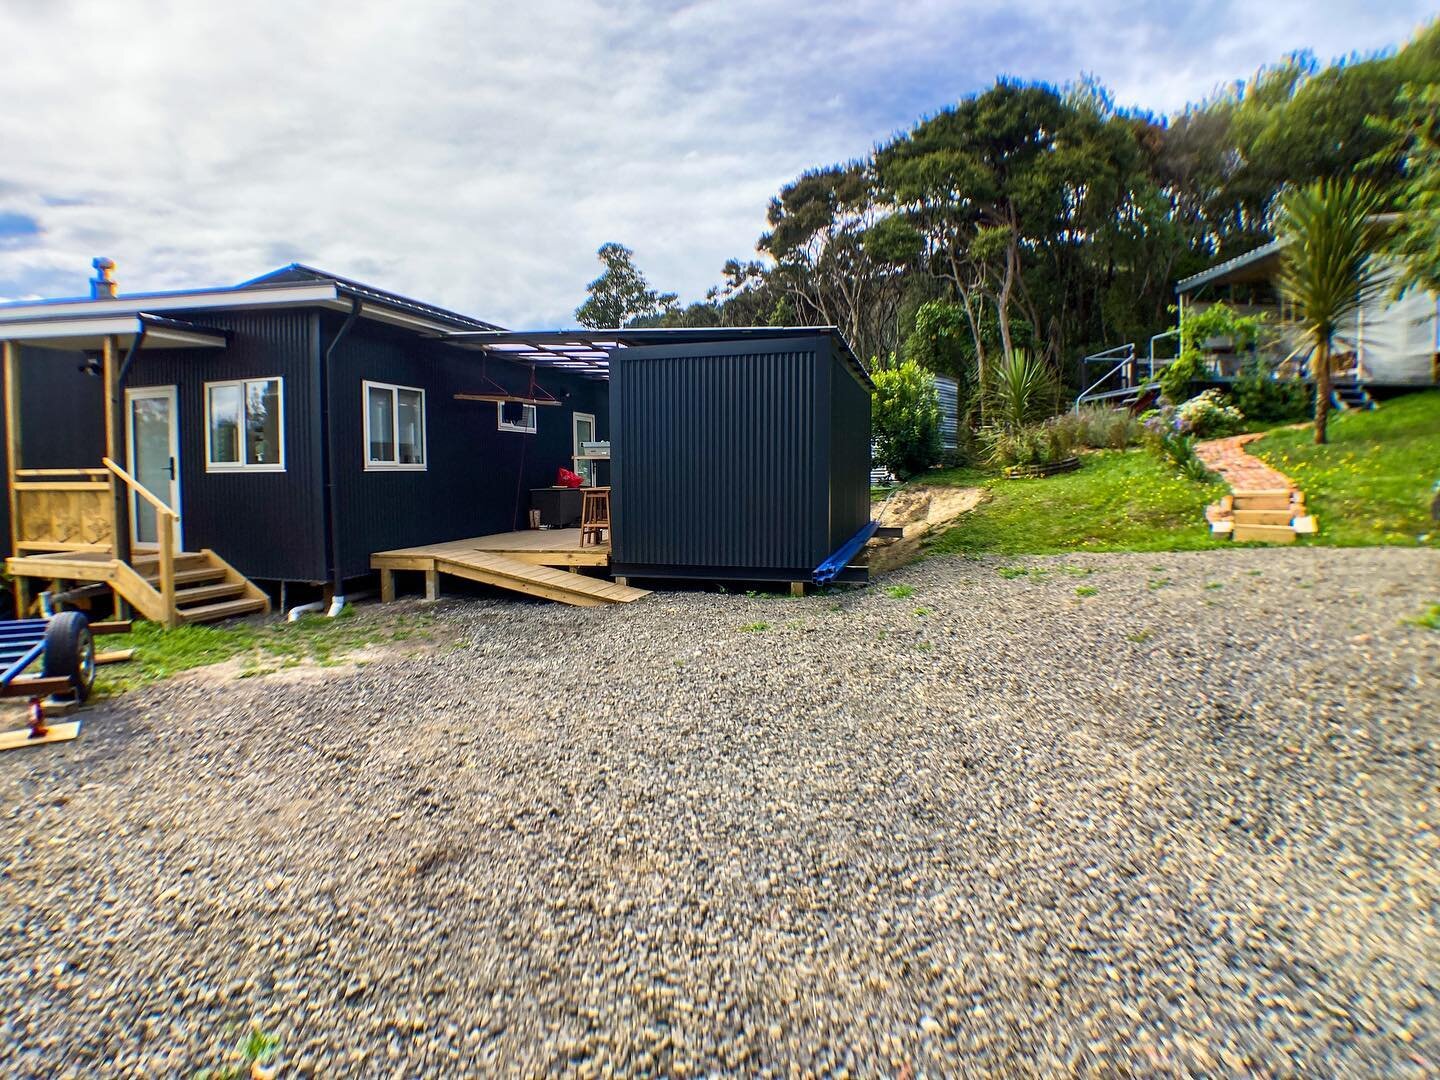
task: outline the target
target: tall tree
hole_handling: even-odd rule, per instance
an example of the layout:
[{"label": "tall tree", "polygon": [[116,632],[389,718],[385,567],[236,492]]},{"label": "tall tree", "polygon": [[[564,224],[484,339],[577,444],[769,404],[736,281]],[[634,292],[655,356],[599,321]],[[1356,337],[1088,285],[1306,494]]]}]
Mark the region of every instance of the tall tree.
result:
[{"label": "tall tree", "polygon": [[1369,256],[1374,229],[1373,216],[1380,202],[1380,193],[1371,183],[1350,178],[1324,179],[1288,191],[1282,196],[1277,231],[1283,243],[1279,288],[1295,307],[1300,325],[1313,347],[1311,367],[1315,388],[1314,430],[1316,443],[1326,443],[1331,387],[1331,357],[1335,332],[1375,293],[1377,278]]},{"label": "tall tree", "polygon": [[770,227],[757,246],[776,260],[775,277],[783,286],[801,320],[839,326],[860,356],[881,356],[896,346],[896,315],[903,290],[903,270],[894,264],[887,251],[878,253],[868,234],[882,223],[884,215],[875,197],[873,173],[865,162],[809,171],[787,186],[771,202],[767,216]]},{"label": "tall tree", "polygon": [[602,245],[596,254],[604,267],[603,273],[587,286],[588,298],[574,313],[582,326],[599,329],[616,329],[632,324],[637,320],[660,316],[677,306],[677,296],[672,293],[660,293],[651,288],[647,279],[634,263],[634,252],[623,245],[613,242]]},{"label": "tall tree", "polygon": [[1396,138],[1387,155],[1398,160],[1405,177],[1398,189],[1396,205],[1399,215],[1391,246],[1393,252],[1404,266],[1396,287],[1403,290],[1418,286],[1440,295],[1440,83],[1410,84],[1402,91],[1403,113],[1398,119],[1382,126]]}]

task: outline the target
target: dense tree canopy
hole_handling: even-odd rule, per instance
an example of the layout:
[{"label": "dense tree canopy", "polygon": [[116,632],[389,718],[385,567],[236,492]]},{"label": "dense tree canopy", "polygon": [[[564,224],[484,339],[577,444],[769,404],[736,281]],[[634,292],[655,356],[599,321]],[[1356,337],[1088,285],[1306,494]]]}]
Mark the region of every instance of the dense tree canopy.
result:
[{"label": "dense tree canopy", "polygon": [[1440,169],[1435,116],[1440,98],[1440,26],[1437,21],[1395,53],[1324,66],[1298,53],[1172,118],[1117,109],[1105,88],[1089,79],[1063,89],[1006,80],[927,117],[859,160],[808,170],[772,198],[756,261],[726,263],[723,284],[689,307],[660,304],[625,317],[656,325],[836,324],[863,358],[903,357],[974,386],[985,386],[987,370],[1023,351],[1044,361],[1058,377],[1074,381],[1080,356],[1172,328],[1175,280],[1272,239],[1283,192],[1325,177],[1352,177],[1375,185],[1385,209],[1401,212],[1396,249],[1410,260],[1412,282],[1439,281]]}]

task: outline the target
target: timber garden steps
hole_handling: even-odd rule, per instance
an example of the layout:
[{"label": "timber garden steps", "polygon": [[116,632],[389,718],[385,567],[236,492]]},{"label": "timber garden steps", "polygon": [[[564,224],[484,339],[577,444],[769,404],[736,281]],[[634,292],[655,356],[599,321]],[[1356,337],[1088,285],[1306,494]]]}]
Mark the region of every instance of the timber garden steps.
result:
[{"label": "timber garden steps", "polygon": [[159,554],[141,551],[128,564],[104,552],[69,552],[30,555],[7,560],[7,570],[18,579],[40,579],[45,581],[105,583],[147,619],[163,624],[176,625],[212,622],[244,615],[268,612],[271,604],[267,594],[209,548],[194,552],[177,552],[173,559],[173,610],[167,611],[161,588]]},{"label": "timber garden steps", "polygon": [[1236,542],[1293,543],[1299,535],[1312,534],[1317,531],[1315,521],[1306,508],[1305,497],[1285,475],[1245,451],[1246,445],[1261,437],[1257,432],[1199,443],[1195,451],[1208,468],[1219,474],[1231,488],[1231,493],[1206,509],[1206,517],[1215,535],[1227,535]]}]

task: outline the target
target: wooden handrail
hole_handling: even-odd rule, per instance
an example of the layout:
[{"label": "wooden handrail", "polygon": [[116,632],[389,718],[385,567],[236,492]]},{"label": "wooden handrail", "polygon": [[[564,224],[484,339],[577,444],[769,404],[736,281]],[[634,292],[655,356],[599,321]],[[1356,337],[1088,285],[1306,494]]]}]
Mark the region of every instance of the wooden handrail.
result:
[{"label": "wooden handrail", "polygon": [[174,520],[178,520],[178,513],[167,505],[134,478],[123,468],[108,457],[101,459],[106,468],[124,482],[137,494],[143,498],[155,509],[157,513],[165,515]]},{"label": "wooden handrail", "polygon": [[108,475],[108,470],[104,468],[75,468],[71,469],[16,469],[14,474],[18,477],[41,477],[81,475],[102,477]]},{"label": "wooden handrail", "polygon": [[175,601],[175,580],[176,528],[179,517],[178,512],[168,506],[113,460],[107,457],[102,459],[104,466],[136,494],[147,501],[156,512],[156,527],[159,550],[157,571],[159,591],[163,603],[164,617],[161,623],[167,628],[172,628],[178,623],[178,613]]}]

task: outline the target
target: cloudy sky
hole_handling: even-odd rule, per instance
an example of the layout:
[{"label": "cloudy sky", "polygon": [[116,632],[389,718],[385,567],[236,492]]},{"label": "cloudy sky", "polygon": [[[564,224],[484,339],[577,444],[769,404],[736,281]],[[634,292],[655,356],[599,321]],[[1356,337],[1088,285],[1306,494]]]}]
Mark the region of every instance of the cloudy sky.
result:
[{"label": "cloudy sky", "polygon": [[483,0],[0,0],[0,298],[83,294],[92,255],[115,257],[122,291],[233,283],[297,260],[514,327],[570,325],[603,241],[628,243],[654,284],[695,300],[716,280],[726,257],[751,255],[769,196],[805,168],[857,156],[918,117],[1006,75],[1062,83],[1091,72],[1113,89],[1119,102],[1172,111],[1296,48],[1327,58],[1396,45],[1434,12],[1433,0],[767,0],[534,0],[524,3]]}]

